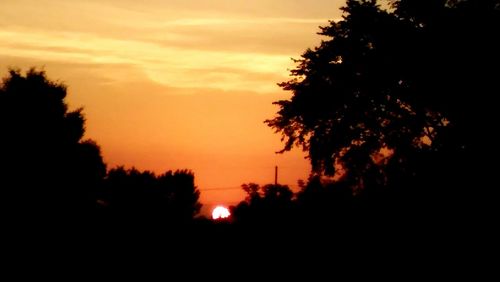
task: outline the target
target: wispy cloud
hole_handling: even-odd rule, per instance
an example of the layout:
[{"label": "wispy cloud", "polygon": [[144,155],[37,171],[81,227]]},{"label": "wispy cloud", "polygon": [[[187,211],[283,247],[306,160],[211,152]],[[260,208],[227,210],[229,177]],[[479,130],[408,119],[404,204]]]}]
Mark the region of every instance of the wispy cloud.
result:
[{"label": "wispy cloud", "polygon": [[[120,64],[140,72],[154,82],[181,88],[203,87],[242,91],[249,88],[257,92],[277,92],[276,82],[287,79],[287,71],[291,66],[290,57],[297,56],[304,48],[304,38],[317,43],[314,33],[318,26],[327,23],[327,17],[317,17],[317,11],[309,11],[313,6],[305,4],[305,0],[276,1],[258,0],[254,3],[216,0],[212,1],[190,0],[151,1],[146,5],[140,5],[133,1],[94,0],[69,2],[61,0],[17,1],[4,0],[0,5],[0,52],[12,56],[57,62],[69,62],[77,64]],[[118,82],[128,79],[117,75],[113,78]]]},{"label": "wispy cloud", "polygon": [[[36,32],[19,30],[0,30],[0,52],[21,57],[42,58],[52,61],[63,61],[77,63],[110,64],[122,64],[133,67],[142,71],[153,81],[159,83],[176,87],[198,87],[219,88],[225,90],[244,90],[250,88],[258,92],[268,92],[276,90],[275,85],[265,81],[267,77],[285,76],[286,70],[290,63],[288,56],[238,52],[201,51],[194,49],[184,49],[173,46],[169,47],[145,41],[109,39],[86,33],[49,32],[51,31]],[[127,78],[116,77],[117,82]]]},{"label": "wispy cloud", "polygon": [[[177,19],[169,21],[155,22],[143,22],[140,24],[150,28],[161,28],[177,26],[213,26],[228,25],[235,26],[250,25],[254,26],[255,25],[290,24],[324,24],[328,22],[328,19],[293,18],[261,18],[257,17],[249,18],[230,18],[232,17],[223,18],[217,17],[219,18],[187,18]],[[124,22],[123,24],[128,24]]]}]

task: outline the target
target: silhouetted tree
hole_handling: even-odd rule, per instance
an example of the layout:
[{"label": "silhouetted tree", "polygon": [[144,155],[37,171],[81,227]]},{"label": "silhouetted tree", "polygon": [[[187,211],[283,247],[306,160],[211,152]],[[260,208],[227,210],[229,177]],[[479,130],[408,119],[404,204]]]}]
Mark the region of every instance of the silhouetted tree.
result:
[{"label": "silhouetted tree", "polygon": [[192,172],[186,170],[170,171],[158,176],[149,171],[140,171],[134,168],[128,170],[122,167],[117,167],[109,171],[105,181],[102,199],[106,204],[106,209],[112,214],[114,218],[125,220],[130,220],[132,224],[141,221],[160,221],[164,223],[166,219],[170,222],[187,222],[193,219],[200,211],[201,205],[198,201],[200,193],[194,183],[194,176]]},{"label": "silhouetted tree", "polygon": [[262,187],[260,185],[253,183],[243,184],[242,188],[247,194],[246,199],[238,204],[236,207],[232,207],[232,215],[237,223],[264,224],[279,224],[286,223],[293,219],[294,215],[293,210],[294,205],[293,200],[294,194],[287,185],[277,185],[269,184]]},{"label": "silhouetted tree", "polygon": [[[485,173],[480,156],[486,157],[488,150],[497,150],[491,142],[493,113],[491,93],[499,91],[497,82],[500,45],[495,38],[499,31],[500,16],[499,1],[447,1],[443,0],[429,1],[409,0],[391,1],[392,7],[388,10],[381,8],[375,0],[349,0],[345,6],[343,19],[321,28],[320,34],[329,38],[317,47],[306,51],[291,74],[294,78],[279,85],[284,89],[293,93],[292,99],[275,102],[280,108],[276,117],[265,122],[282,135],[285,142],[284,152],[296,145],[307,151],[314,173],[333,176],[338,168],[342,168],[344,179],[354,189],[374,191],[381,187],[404,187],[409,190],[444,189],[439,195],[448,196],[458,193],[456,187],[465,182],[472,187],[479,184],[477,178],[483,178]],[[383,163],[376,159],[380,153],[390,156]],[[456,177],[457,173],[467,179]]]},{"label": "silhouetted tree", "polygon": [[261,188],[260,185],[259,185],[255,183],[250,183],[246,184],[242,184],[242,188],[245,192],[247,195],[245,199],[247,202],[251,202],[251,201],[260,199],[261,197],[260,193]]},{"label": "silhouetted tree", "polygon": [[107,175],[105,181],[102,198],[107,203],[107,207],[116,215],[119,215],[126,218],[135,217],[143,217],[147,214],[151,215],[151,210],[155,208],[151,205],[151,201],[156,195],[153,194],[157,187],[156,176],[151,172],[147,171],[141,172],[134,168],[126,170],[124,167],[118,167],[110,170]]},{"label": "silhouetted tree", "polygon": [[174,172],[169,171],[159,176],[158,180],[160,183],[160,187],[165,187],[162,193],[162,197],[167,197],[167,204],[169,212],[174,219],[183,221],[192,220],[199,212],[202,205],[198,202],[200,194],[200,192],[195,185],[194,180],[194,175],[191,171],[185,170],[178,170]]},{"label": "silhouetted tree", "polygon": [[375,1],[348,1],[344,11],[344,19],[321,29],[320,34],[332,38],[313,50],[307,50],[297,62],[299,66],[291,72],[295,79],[280,84],[283,89],[294,92],[292,99],[275,102],[281,108],[276,118],[266,121],[268,125],[281,132],[286,140],[285,150],[291,149],[293,145],[299,145],[308,151],[315,172],[333,175],[337,164],[343,167],[353,176],[364,175],[365,171],[374,165],[372,156],[384,147],[393,148],[409,148],[421,144],[420,139],[426,135],[425,127],[439,127],[440,117],[437,113],[414,107],[399,66],[402,62],[392,57],[405,42],[398,36],[403,32],[404,26],[400,27],[399,20],[380,8]]},{"label": "silhouetted tree", "polygon": [[88,211],[95,206],[96,192],[105,174],[106,168],[101,156],[99,146],[91,140],[82,140],[85,130],[85,121],[81,108],[70,112],[65,101],[67,90],[66,85],[48,79],[44,71],[30,70],[24,75],[18,70],[11,70],[0,86],[0,129],[2,136],[0,140],[0,181],[2,205],[10,208],[9,216],[17,216],[23,213],[32,216],[41,216],[49,211],[56,212],[63,217],[68,211],[77,212]]}]

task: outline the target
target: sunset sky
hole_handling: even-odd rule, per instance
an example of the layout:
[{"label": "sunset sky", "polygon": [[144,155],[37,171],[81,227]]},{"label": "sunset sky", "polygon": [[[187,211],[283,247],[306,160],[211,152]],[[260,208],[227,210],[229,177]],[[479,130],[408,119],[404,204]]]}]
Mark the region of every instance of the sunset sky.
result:
[{"label": "sunset sky", "polygon": [[31,66],[43,66],[49,77],[64,82],[68,87],[70,108],[83,107],[87,121],[86,137],[94,139],[99,143],[108,166],[122,165],[161,172],[172,169],[190,169],[194,171],[197,185],[202,192],[201,200],[208,208],[217,204],[233,205],[244,197],[240,187],[242,183],[254,182],[264,184],[274,182],[274,165],[279,165],[280,182],[296,188],[297,179],[307,179],[309,164],[300,150],[282,155],[274,154],[282,148],[280,137],[262,122],[272,117],[278,108],[270,103],[277,100],[289,98],[291,94],[281,90],[275,83],[288,80],[288,69],[293,67],[290,57],[297,58],[307,48],[316,46],[322,39],[316,34],[319,26],[341,16],[339,9],[345,0],[73,0],[0,0],[0,74],[5,77],[9,66],[25,69]]}]

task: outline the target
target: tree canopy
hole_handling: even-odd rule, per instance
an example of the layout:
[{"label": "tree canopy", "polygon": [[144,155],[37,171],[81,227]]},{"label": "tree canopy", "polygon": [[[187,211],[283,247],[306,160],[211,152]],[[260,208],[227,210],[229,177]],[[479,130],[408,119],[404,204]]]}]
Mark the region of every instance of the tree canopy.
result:
[{"label": "tree canopy", "polygon": [[275,224],[284,223],[294,217],[293,208],[293,201],[292,201],[294,194],[288,186],[276,184],[269,184],[262,186],[255,183],[242,184],[242,188],[247,195],[246,199],[233,208],[232,206],[232,215],[238,223],[251,224]]},{"label": "tree canopy", "polygon": [[181,222],[186,222],[193,219],[199,212],[202,205],[198,202],[200,193],[194,183],[194,174],[190,171],[184,170],[168,171],[160,175],[156,175],[149,171],[140,171],[134,168],[130,169],[126,169],[122,167],[118,167],[110,170],[105,180],[103,192],[101,198],[106,204],[110,212],[119,217],[123,215],[126,219],[151,220],[167,220]]},{"label": "tree canopy", "polygon": [[85,120],[81,108],[70,111],[66,102],[67,88],[63,83],[49,80],[44,72],[31,69],[24,74],[19,70],[10,70],[8,75],[0,85],[0,130],[2,134],[0,141],[0,184],[3,202],[21,212],[31,212],[35,214],[45,211],[52,210],[60,212],[71,210],[80,210],[94,206],[96,191],[106,173],[106,167],[102,159],[99,146],[93,140],[84,140]]},{"label": "tree canopy", "polygon": [[[277,116],[265,122],[282,135],[285,145],[283,152],[298,146],[307,151],[314,173],[331,176],[340,170],[345,177],[351,179],[354,187],[381,186],[394,179],[429,174],[431,170],[450,166],[450,172],[462,165],[467,167],[490,140],[493,113],[491,92],[498,92],[497,78],[500,47],[495,38],[500,26],[499,1],[428,1],[408,0],[390,1],[390,7],[383,7],[375,0],[349,0],[343,10],[343,19],[321,28],[319,34],[327,38],[316,48],[306,50],[296,62],[298,66],[290,72],[293,79],[279,84],[283,89],[292,93],[291,99],[274,102],[280,107]],[[388,179],[387,172],[393,170],[393,177]],[[466,172],[463,168],[453,173]]]}]

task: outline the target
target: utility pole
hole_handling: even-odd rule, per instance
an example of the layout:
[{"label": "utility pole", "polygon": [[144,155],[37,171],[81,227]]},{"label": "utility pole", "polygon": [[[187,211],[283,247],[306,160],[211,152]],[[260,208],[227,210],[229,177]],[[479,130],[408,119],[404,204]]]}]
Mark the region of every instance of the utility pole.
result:
[{"label": "utility pole", "polygon": [[275,166],[275,186],[278,185],[278,166]]}]

